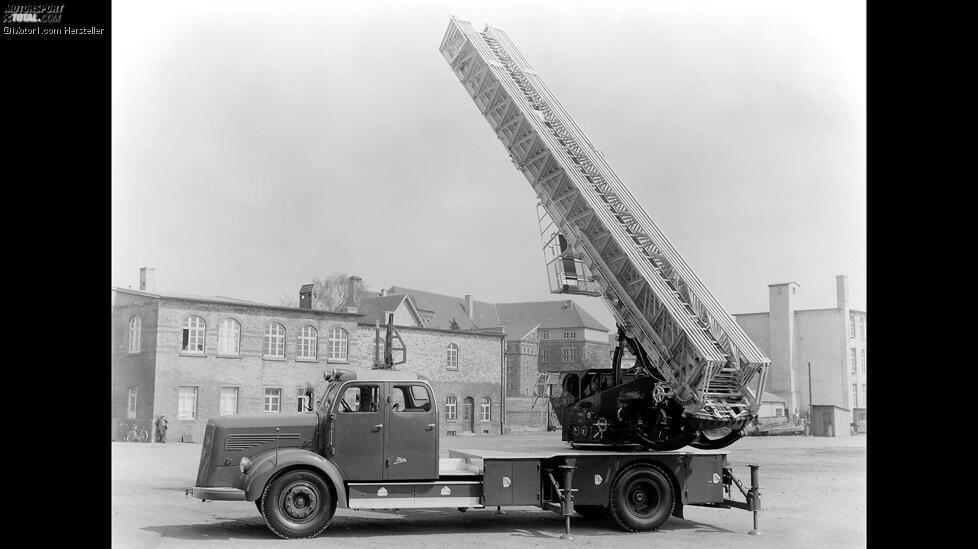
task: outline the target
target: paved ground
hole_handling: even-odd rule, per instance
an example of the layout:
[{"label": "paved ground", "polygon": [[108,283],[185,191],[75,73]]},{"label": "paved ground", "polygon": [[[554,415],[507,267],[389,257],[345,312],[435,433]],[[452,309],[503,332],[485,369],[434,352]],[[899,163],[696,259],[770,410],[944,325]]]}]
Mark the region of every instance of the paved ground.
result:
[{"label": "paved ground", "polygon": [[[184,489],[194,484],[200,451],[200,444],[165,444],[112,443],[112,540],[115,547],[255,547],[288,543],[290,547],[318,546],[335,541],[346,547],[489,547],[531,546],[566,547],[570,545],[632,547],[652,545],[681,548],[724,547],[776,548],[789,547],[864,547],[866,543],[866,439],[863,435],[838,439],[795,437],[748,437],[729,448],[729,460],[740,478],[748,480],[746,463],[760,463],[764,511],[760,515],[761,536],[746,536],[751,527],[751,514],[743,511],[685,507],[686,520],[670,518],[657,533],[627,534],[602,521],[573,520],[574,542],[562,541],[563,524],[561,516],[530,507],[510,508],[501,516],[490,510],[471,510],[463,514],[455,510],[427,510],[388,512],[338,510],[331,526],[318,539],[282,541],[268,530],[252,502],[201,502],[184,496]],[[542,443],[559,444],[559,435],[553,433],[479,437],[449,437],[442,440],[442,448],[531,448]]]}]

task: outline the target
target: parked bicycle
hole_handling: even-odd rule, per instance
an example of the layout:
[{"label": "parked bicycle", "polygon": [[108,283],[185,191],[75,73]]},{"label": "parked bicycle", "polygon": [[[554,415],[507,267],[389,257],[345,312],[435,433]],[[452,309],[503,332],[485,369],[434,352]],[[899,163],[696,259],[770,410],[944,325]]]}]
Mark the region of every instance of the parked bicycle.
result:
[{"label": "parked bicycle", "polygon": [[125,442],[148,442],[150,434],[146,428],[138,424],[134,423],[128,425],[125,437]]}]

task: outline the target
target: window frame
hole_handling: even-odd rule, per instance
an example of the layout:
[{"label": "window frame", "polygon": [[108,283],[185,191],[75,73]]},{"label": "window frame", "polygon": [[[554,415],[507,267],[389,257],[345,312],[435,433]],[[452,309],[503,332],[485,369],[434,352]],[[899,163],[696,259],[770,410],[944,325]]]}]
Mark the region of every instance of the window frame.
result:
[{"label": "window frame", "polygon": [[[239,402],[240,388],[235,386],[223,386],[220,388],[219,405],[219,416],[234,415],[238,414]],[[233,411],[229,413],[225,413],[225,409],[224,405],[225,401],[225,391],[232,390],[234,391],[234,404]]]},{"label": "window frame", "polygon": [[[282,389],[279,387],[265,387],[263,393],[263,413],[282,413]],[[277,405],[277,410],[269,409],[270,402],[275,402]],[[275,392],[274,396],[277,400],[269,401],[270,393],[271,392]]]},{"label": "window frame", "polygon": [[571,363],[577,361],[577,349],[574,347],[561,347],[561,363]]},{"label": "window frame", "polygon": [[445,402],[445,422],[458,423],[458,398],[454,395],[447,395]]},{"label": "window frame", "polygon": [[540,346],[539,354],[539,358],[540,356],[539,362],[545,363],[549,363],[549,348]]},{"label": "window frame", "polygon": [[[314,326],[310,324],[306,324],[301,327],[297,339],[297,344],[296,359],[300,359],[314,361],[318,359],[318,329]],[[311,349],[311,355],[305,354],[307,346]],[[307,330],[311,330],[312,334],[307,336]]]},{"label": "window frame", "polygon": [[[181,354],[204,355],[206,351],[206,321],[200,315],[190,315],[184,321],[182,325],[181,336]],[[191,341],[198,343],[199,349],[191,349]],[[194,319],[198,321],[194,326]]]},{"label": "window frame", "polygon": [[[178,386],[177,421],[196,421],[198,417],[199,386]],[[193,405],[190,411],[190,417],[184,416],[185,409],[183,405],[185,396],[184,391],[186,389],[192,389],[192,399]]]},{"label": "window frame", "polygon": [[855,347],[850,347],[850,375],[857,375],[857,356]]},{"label": "window frame", "polygon": [[129,325],[129,331],[128,354],[136,354],[141,352],[141,317],[138,315],[134,315],[130,318]]},{"label": "window frame", "polygon": [[[329,329],[328,338],[327,362],[340,362],[345,363],[349,362],[349,332],[344,328],[338,326],[334,326]],[[337,349],[342,353],[336,353]]]},{"label": "window frame", "polygon": [[[218,345],[217,356],[240,357],[240,344],[241,324],[236,318],[228,317],[221,320],[218,326]],[[229,351],[225,348],[225,344],[229,339],[226,335],[226,327],[230,321],[234,327],[233,352]]]},{"label": "window frame", "polygon": [[459,348],[457,344],[453,343],[449,343],[447,347],[447,354],[446,369],[449,370],[455,371],[459,370]]},{"label": "window frame", "polygon": [[[276,321],[267,323],[263,332],[262,347],[262,359],[282,360],[286,358],[286,351],[287,331],[284,325]],[[273,341],[281,345],[281,354],[271,354]],[[272,328],[278,326],[281,330],[281,334],[271,333]]]},{"label": "window frame", "polygon": [[492,401],[490,397],[484,396],[480,404],[480,422],[491,422],[491,409]]}]

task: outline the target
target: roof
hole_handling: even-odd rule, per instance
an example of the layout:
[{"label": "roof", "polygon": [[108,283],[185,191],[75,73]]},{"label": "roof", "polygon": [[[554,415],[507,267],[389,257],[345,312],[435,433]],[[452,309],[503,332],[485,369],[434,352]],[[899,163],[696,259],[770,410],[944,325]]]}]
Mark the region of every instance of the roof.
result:
[{"label": "roof", "polygon": [[761,402],[777,402],[786,403],[787,400],[775,394],[766,391],[763,392]]},{"label": "roof", "polygon": [[386,321],[383,314],[387,311],[394,312],[401,304],[401,302],[405,300],[406,296],[402,295],[386,295],[388,296],[366,297],[361,300],[359,312],[365,316],[360,322],[363,323],[373,324],[377,322],[385,325]]},{"label": "roof", "polygon": [[511,327],[517,332],[524,326],[531,328],[535,325],[539,325],[539,329],[554,329],[583,327],[608,332],[609,328],[602,324],[585,310],[570,300],[558,301],[525,302],[517,303],[502,303],[496,305],[503,327]]},{"label": "roof", "polygon": [[449,329],[454,319],[460,330],[468,330],[500,326],[499,318],[496,311],[496,306],[490,303],[474,300],[473,313],[474,318],[470,319],[466,310],[464,297],[451,296],[396,286],[391,286],[388,291],[389,294],[396,294],[410,296],[419,310],[434,313],[430,326],[436,328]]},{"label": "roof", "polygon": [[221,296],[203,296],[187,294],[180,294],[165,292],[153,292],[141,291],[125,288],[113,287],[113,291],[148,297],[158,299],[168,299],[186,301],[244,306],[289,311],[294,311],[306,313],[312,313],[336,315],[342,315],[354,317],[363,316],[358,313],[350,313],[282,306]]}]

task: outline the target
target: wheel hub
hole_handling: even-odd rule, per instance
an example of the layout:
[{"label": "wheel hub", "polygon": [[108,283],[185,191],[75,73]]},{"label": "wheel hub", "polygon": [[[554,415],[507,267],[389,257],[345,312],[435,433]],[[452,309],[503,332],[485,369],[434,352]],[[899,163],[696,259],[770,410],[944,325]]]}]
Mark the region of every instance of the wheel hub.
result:
[{"label": "wheel hub", "polygon": [[295,520],[303,520],[314,514],[318,507],[319,500],[316,490],[310,485],[304,482],[292,485],[283,493],[283,509],[289,517]]}]

